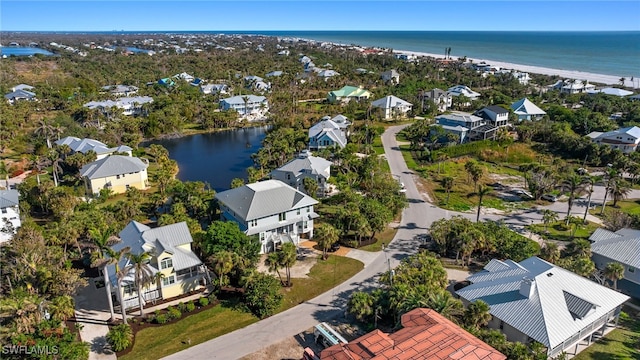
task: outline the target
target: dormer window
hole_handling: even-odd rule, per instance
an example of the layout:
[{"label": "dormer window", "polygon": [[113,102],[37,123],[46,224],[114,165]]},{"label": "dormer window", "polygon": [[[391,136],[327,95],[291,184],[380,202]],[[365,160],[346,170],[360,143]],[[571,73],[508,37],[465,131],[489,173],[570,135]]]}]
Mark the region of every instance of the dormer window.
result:
[{"label": "dormer window", "polygon": [[172,260],[172,258],[166,258],[162,260],[161,261],[161,269],[165,269],[173,267]]}]

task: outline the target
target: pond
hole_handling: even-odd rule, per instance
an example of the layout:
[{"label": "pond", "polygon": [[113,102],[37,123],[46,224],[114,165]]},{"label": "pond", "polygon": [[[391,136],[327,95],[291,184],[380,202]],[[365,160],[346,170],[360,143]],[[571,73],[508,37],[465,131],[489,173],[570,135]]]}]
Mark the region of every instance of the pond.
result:
[{"label": "pond", "polygon": [[177,178],[183,181],[201,181],[209,183],[216,192],[223,191],[229,189],[232,179],[239,178],[247,179],[246,169],[254,164],[251,155],[257,152],[261,147],[261,142],[265,138],[268,127],[252,127],[204,134],[199,134],[172,139],[155,140],[144,144],[146,147],[150,144],[158,144],[164,146],[169,152],[169,157],[177,162],[179,169]]}]

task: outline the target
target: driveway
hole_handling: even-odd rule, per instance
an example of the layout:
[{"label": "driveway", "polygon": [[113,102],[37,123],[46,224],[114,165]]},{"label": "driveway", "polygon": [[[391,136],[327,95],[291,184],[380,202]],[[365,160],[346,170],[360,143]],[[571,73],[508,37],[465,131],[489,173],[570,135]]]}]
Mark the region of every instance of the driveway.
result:
[{"label": "driveway", "polygon": [[[104,287],[97,288],[95,284],[95,280],[100,278],[92,278],[88,280],[88,285],[79,290],[75,298],[75,314],[78,324],[81,324],[80,334],[82,341],[90,343],[90,349],[89,360],[117,360],[116,354],[109,349],[106,340],[106,336],[109,329],[107,323],[110,317],[106,295]],[[116,314],[117,319],[121,317]]]}]

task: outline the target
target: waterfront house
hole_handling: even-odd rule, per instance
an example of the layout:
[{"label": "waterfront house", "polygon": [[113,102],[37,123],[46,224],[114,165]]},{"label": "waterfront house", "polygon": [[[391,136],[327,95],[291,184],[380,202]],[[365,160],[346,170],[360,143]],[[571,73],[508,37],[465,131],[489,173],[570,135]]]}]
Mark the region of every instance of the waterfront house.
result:
[{"label": "waterfront house", "polygon": [[589,81],[573,80],[568,79],[564,80],[559,80],[553,84],[548,86],[549,88],[554,90],[558,90],[562,93],[569,94],[574,94],[588,92],[595,90],[595,85],[589,84]]},{"label": "waterfront house", "polygon": [[344,86],[343,88],[329,92],[327,98],[329,103],[346,102],[353,100],[359,101],[368,99],[371,97],[371,93],[361,87],[349,86]]},{"label": "waterfront house", "polygon": [[377,329],[346,344],[340,343],[322,350],[319,357],[322,360],[339,360],[356,359],[360,360],[375,359],[385,359],[404,360],[417,359],[452,360],[506,360],[506,356],[432,309],[416,308],[402,315],[401,320],[402,329],[392,333],[386,333]]},{"label": "waterfront house", "polygon": [[399,84],[399,73],[394,69],[390,69],[392,70],[386,71],[381,73],[381,78],[384,82],[394,84]]},{"label": "waterfront house", "polygon": [[[463,85],[457,85],[448,89],[447,91],[450,95],[454,97],[463,96],[470,100],[471,101],[478,99],[481,95],[481,94],[472,90],[468,87]],[[469,102],[468,104],[464,106],[468,106]]]},{"label": "waterfront house", "polygon": [[102,90],[110,93],[111,95],[116,96],[129,96],[138,92],[139,88],[135,86],[129,85],[106,85],[101,88]]},{"label": "waterfront house", "polygon": [[486,121],[481,117],[464,112],[454,111],[453,112],[442,114],[435,117],[436,125],[442,126],[446,133],[451,133],[458,136],[459,143],[463,143],[470,140],[467,135],[472,130],[480,127],[486,124]]},{"label": "waterfront house", "polygon": [[383,118],[387,120],[406,117],[408,112],[412,111],[413,104],[410,103],[393,95],[390,95],[383,98],[373,101],[371,104],[372,107],[382,109],[383,114]]},{"label": "waterfront house", "polygon": [[336,146],[341,148],[345,147],[347,143],[349,121],[342,115],[338,115],[332,119],[327,116],[323,117],[321,121],[314,125],[309,130],[309,149],[316,150]]},{"label": "waterfront house", "polygon": [[636,294],[640,294],[640,230],[630,229],[626,228],[613,232],[606,230],[602,228],[598,228],[590,237],[591,245],[592,258],[596,267],[603,271],[609,263],[616,262],[624,265],[624,275],[623,280],[619,280],[618,284],[629,282],[634,283],[629,286],[621,286],[625,288],[635,288]]},{"label": "waterfront house", "polygon": [[231,110],[235,110],[239,115],[240,119],[246,119],[250,120],[255,118],[260,119],[264,117],[269,109],[268,102],[265,96],[247,95],[239,95],[222,99],[219,102],[219,108],[224,111]]},{"label": "waterfront house", "polygon": [[541,109],[525,97],[515,102],[510,107],[517,116],[519,121],[526,120],[540,120],[546,113]]},{"label": "waterfront house", "polygon": [[0,190],[0,244],[11,240],[15,234],[17,230],[21,225],[21,221],[19,211],[19,194],[18,190],[12,189],[7,189],[3,190]]},{"label": "waterfront house", "polygon": [[498,129],[506,127],[509,125],[509,111],[499,106],[492,105],[483,108],[475,113],[474,115],[481,117],[485,122],[484,124],[478,127],[470,129],[469,140],[481,140],[494,139]]},{"label": "waterfront house", "polygon": [[[119,234],[121,241],[111,247],[117,251],[129,246],[130,253],[138,255],[147,251],[151,256],[148,266],[152,271],[154,276],[161,274],[156,281],[143,289],[143,305],[148,302],[173,298],[202,288],[207,278],[206,269],[202,262],[192,250],[191,245],[193,240],[186,223],[182,222],[154,228],[148,226],[132,220]],[[135,273],[133,269],[124,276],[121,286],[123,303],[126,309],[138,307],[138,294],[134,280]],[[107,269],[113,293],[117,293],[117,277],[115,265],[109,265]],[[131,263],[124,257],[117,266],[121,270],[125,269]]]},{"label": "waterfront house", "polygon": [[[270,175],[272,179],[281,181],[296,189],[313,197],[318,196],[324,196],[328,189],[328,180],[330,177],[330,172],[331,162],[321,157],[312,156],[311,152],[307,150],[303,150],[297,157],[284,165],[272,171]],[[315,180],[318,185],[317,194],[308,194],[304,186],[304,178],[310,178]]]},{"label": "waterfront house", "polygon": [[622,97],[628,96],[633,94],[633,92],[631,91],[626,90],[618,88],[608,87],[600,89],[595,89],[588,91],[586,91],[590,94],[597,94],[601,93],[607,95]]},{"label": "waterfront house", "polygon": [[85,181],[85,186],[88,194],[97,194],[103,189],[110,189],[114,194],[125,193],[128,188],[133,187],[143,190],[148,188],[148,182],[147,171],[148,161],[136,157],[117,155],[110,155],[94,162],[84,165],[80,170],[80,175]]},{"label": "waterfront house", "polygon": [[590,345],[595,336],[600,337],[608,330],[616,327],[622,305],[629,297],[536,257],[532,257],[517,263],[511,260],[501,261],[493,258],[481,271],[466,278],[472,284],[455,291],[466,306],[477,300],[484,300],[490,307],[491,320],[487,327],[500,330],[509,340],[527,344],[536,341],[545,346],[548,357],[553,358],[564,352],[575,354],[578,344]]},{"label": "waterfront house", "polygon": [[109,148],[108,146],[101,142],[93,139],[87,138],[82,139],[72,136],[68,136],[55,141],[56,146],[68,145],[72,152],[73,153],[78,153],[86,154],[90,151],[94,151],[97,156],[97,160],[99,160],[114,153],[124,154],[128,154],[128,156],[132,156],[132,150],[129,146],[123,145]]},{"label": "waterfront house", "polygon": [[153,103],[153,98],[146,96],[135,96],[133,97],[123,97],[116,100],[92,101],[84,104],[83,106],[92,110],[95,109],[99,109],[106,117],[111,117],[111,109],[114,108],[123,110],[121,114],[126,116],[135,115],[144,115],[143,105]]},{"label": "waterfront house", "polygon": [[208,85],[203,85],[200,87],[200,91],[204,94],[229,94],[230,90],[229,86],[225,84],[206,84]]},{"label": "waterfront house", "polygon": [[587,135],[592,141],[598,144],[609,146],[612,149],[616,149],[626,154],[632,153],[637,150],[640,143],[640,127],[632,126],[633,127],[619,128],[619,129],[607,132],[592,132]]},{"label": "waterfront house", "polygon": [[452,105],[452,95],[445,91],[438,88],[433,89],[428,91],[420,94],[423,98],[432,102],[436,105],[438,112],[444,112],[448,110]]},{"label": "waterfront house", "polygon": [[246,185],[218,193],[214,196],[219,203],[223,220],[236,222],[244,233],[248,235],[257,235],[261,244],[261,254],[273,251],[282,243],[290,242],[298,245],[301,236],[305,236],[310,239],[313,237],[313,219],[318,217],[313,208],[318,202],[309,196],[278,180],[267,180]]}]

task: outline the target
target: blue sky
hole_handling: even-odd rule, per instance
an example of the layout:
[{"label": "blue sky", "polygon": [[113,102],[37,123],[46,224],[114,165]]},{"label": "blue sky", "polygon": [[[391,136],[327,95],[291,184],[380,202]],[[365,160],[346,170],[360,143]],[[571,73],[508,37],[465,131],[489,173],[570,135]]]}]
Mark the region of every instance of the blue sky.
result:
[{"label": "blue sky", "polygon": [[133,1],[116,0],[106,1],[55,1],[1,0],[0,5],[0,31],[109,31],[114,30],[137,31],[242,30],[246,31],[263,30],[430,30],[435,31],[458,30],[546,30],[550,31],[627,30],[640,31],[640,0],[620,1],[479,1],[450,0],[446,1],[308,1],[304,0],[288,1],[165,1],[161,0]]}]

